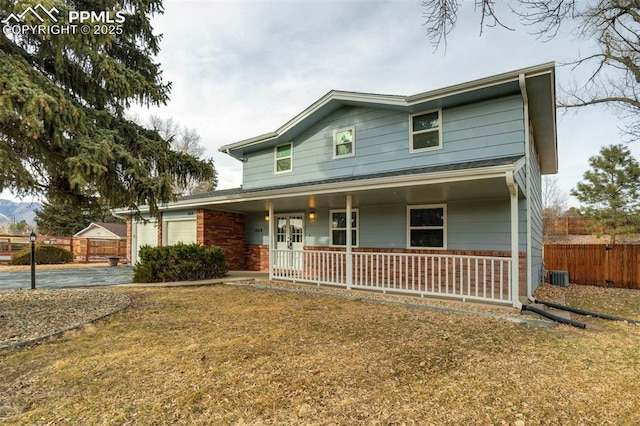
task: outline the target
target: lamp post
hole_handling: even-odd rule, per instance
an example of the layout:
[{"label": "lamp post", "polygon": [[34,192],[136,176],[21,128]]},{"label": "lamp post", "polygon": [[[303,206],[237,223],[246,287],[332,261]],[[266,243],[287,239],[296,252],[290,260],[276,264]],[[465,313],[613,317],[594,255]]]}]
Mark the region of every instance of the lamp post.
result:
[{"label": "lamp post", "polygon": [[32,230],[29,236],[30,243],[31,249],[30,255],[31,277],[31,288],[33,291],[36,287],[35,286],[35,249],[36,235],[34,231]]}]

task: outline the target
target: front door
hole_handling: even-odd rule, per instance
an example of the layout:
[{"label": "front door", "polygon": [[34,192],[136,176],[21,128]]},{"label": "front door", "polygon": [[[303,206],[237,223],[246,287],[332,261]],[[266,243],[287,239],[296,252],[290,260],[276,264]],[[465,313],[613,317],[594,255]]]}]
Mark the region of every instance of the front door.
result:
[{"label": "front door", "polygon": [[304,214],[288,214],[284,215],[275,215],[275,244],[276,252],[274,266],[280,268],[299,271],[303,269],[304,226]]}]

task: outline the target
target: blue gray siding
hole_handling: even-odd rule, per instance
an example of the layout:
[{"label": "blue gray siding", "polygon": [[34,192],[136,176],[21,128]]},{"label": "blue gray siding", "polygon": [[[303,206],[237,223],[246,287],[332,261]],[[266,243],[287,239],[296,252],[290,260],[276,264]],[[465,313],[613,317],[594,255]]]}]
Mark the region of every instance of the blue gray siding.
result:
[{"label": "blue gray siding", "polygon": [[535,291],[538,285],[543,282],[543,237],[542,214],[541,175],[537,155],[534,144],[532,139],[530,146],[530,152],[528,169],[530,186],[531,184],[529,201],[531,212],[531,263],[530,268],[532,275],[531,291]]},{"label": "blue gray siding", "polygon": [[[511,251],[510,222],[510,203],[508,199],[503,200],[480,200],[447,202],[448,240],[447,249],[452,250]],[[407,248],[406,235],[406,205],[359,206],[359,248]],[[329,246],[329,210],[316,209],[317,220],[305,220],[305,246]],[[246,243],[268,245],[268,222],[264,221],[264,214],[246,214]],[[526,251],[526,202],[522,199],[519,204],[519,229],[520,251]]]},{"label": "blue gray siding", "polygon": [[[447,202],[447,250],[511,251],[510,222],[510,200],[474,200],[466,201]],[[360,231],[361,247],[374,248],[407,248],[406,232],[407,233],[406,205],[394,205],[392,206],[369,206],[360,208]],[[525,206],[523,202],[520,208],[522,210],[520,222],[520,251],[526,250]]]},{"label": "blue gray siding", "polygon": [[[292,173],[274,174],[274,149],[270,148],[246,154],[243,166],[243,187],[251,188],[293,183],[419,167],[455,163],[524,154],[524,136],[523,105],[521,97],[516,95],[475,104],[446,109],[442,113],[443,137],[443,149],[416,153],[409,152],[409,117],[407,113],[390,110],[356,107],[344,107],[327,116],[293,141],[293,168]],[[341,159],[333,159],[333,130],[347,126],[355,126],[355,156]]]},{"label": "blue gray siding", "polygon": [[516,182],[517,183],[521,194],[525,194],[526,192],[526,166],[520,169],[514,176],[514,178]]}]

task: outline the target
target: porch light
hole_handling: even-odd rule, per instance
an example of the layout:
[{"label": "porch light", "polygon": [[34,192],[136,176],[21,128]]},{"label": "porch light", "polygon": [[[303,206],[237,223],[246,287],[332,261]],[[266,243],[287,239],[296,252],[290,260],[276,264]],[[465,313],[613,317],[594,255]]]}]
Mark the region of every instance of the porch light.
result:
[{"label": "porch light", "polygon": [[267,213],[264,217],[264,220],[268,222],[269,220],[269,216]]},{"label": "porch light", "polygon": [[32,230],[29,236],[30,246],[30,265],[31,289],[33,290],[36,288],[35,283],[35,261],[36,263],[35,254],[35,245],[37,237],[34,231]]},{"label": "porch light", "polygon": [[311,220],[315,220],[316,218],[316,212],[314,211],[310,211],[309,214],[309,219]]}]

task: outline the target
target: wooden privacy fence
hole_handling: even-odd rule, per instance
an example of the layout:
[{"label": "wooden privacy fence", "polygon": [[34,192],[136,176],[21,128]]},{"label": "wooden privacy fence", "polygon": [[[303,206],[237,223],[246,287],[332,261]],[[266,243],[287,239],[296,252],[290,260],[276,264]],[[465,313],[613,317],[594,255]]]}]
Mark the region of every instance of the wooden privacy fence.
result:
[{"label": "wooden privacy fence", "polygon": [[579,217],[562,217],[560,218],[543,218],[543,231],[545,235],[587,235],[591,234],[595,231],[590,219]]},{"label": "wooden privacy fence", "polygon": [[78,262],[103,261],[110,257],[117,257],[122,259],[126,259],[126,252],[127,244],[126,240],[101,239],[97,238],[77,238],[73,237],[67,238],[54,237],[44,241],[44,243],[54,245],[65,248],[73,253],[75,261]]},{"label": "wooden privacy fence", "polygon": [[[127,255],[127,244],[126,240],[101,239],[97,238],[54,237],[53,237],[38,237],[37,244],[46,244],[64,248],[70,251],[74,254],[74,262],[80,262],[105,261],[111,257],[117,257],[121,259],[126,259]],[[8,262],[13,254],[21,249],[30,245],[28,237],[11,235],[0,235],[0,262]]]},{"label": "wooden privacy fence", "polygon": [[545,269],[569,271],[569,279],[570,283],[589,285],[623,288],[640,289],[640,245],[634,244],[625,244],[610,246],[603,244],[544,244],[544,255]]}]

